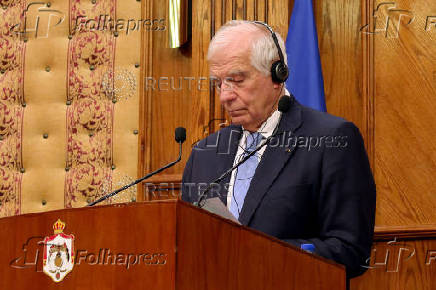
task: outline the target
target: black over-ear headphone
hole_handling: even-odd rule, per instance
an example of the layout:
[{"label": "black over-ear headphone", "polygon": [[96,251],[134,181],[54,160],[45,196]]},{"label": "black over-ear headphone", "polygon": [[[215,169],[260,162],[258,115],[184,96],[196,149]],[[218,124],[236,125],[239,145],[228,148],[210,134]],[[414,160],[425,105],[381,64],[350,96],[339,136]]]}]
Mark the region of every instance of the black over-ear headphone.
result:
[{"label": "black over-ear headphone", "polygon": [[272,38],[277,48],[280,60],[274,62],[271,67],[271,75],[273,82],[278,83],[283,83],[287,80],[289,73],[288,67],[287,66],[284,61],[283,53],[278,42],[277,36],[271,27],[265,23],[258,21],[254,21],[252,22],[258,24],[262,25],[267,28],[270,32],[272,36]]},{"label": "black over-ear headphone", "polygon": [[277,48],[279,55],[280,60],[274,62],[271,66],[271,77],[274,83],[283,83],[287,80],[289,75],[289,71],[288,67],[285,63],[283,56],[283,53],[280,47],[276,34],[268,24],[258,21],[254,21],[252,22],[258,24],[262,25],[267,28],[270,33],[271,31],[271,36]]}]

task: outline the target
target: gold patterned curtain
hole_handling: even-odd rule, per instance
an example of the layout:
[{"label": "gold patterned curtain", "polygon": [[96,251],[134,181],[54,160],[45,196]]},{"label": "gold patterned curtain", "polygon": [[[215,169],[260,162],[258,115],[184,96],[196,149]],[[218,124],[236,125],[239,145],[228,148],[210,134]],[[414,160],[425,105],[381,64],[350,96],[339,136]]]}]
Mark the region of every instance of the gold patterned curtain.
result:
[{"label": "gold patterned curtain", "polygon": [[[141,2],[134,0],[121,1],[109,0],[58,0],[47,2],[0,0],[0,192],[0,217],[70,207],[80,207],[137,177],[137,172],[139,92],[137,84],[139,80],[141,29],[131,29],[126,32],[128,20],[141,20]],[[129,201],[135,198],[136,189],[132,189],[121,196],[107,202]]]}]

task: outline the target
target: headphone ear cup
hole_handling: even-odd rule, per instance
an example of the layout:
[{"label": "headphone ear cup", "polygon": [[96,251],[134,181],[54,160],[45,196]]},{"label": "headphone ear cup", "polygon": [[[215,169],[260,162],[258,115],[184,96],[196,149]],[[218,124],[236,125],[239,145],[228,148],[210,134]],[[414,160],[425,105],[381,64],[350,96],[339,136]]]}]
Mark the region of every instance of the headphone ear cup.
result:
[{"label": "headphone ear cup", "polygon": [[271,75],[273,82],[278,83],[283,83],[287,80],[289,73],[289,71],[287,65],[286,65],[280,61],[277,61],[273,63],[271,69]]}]

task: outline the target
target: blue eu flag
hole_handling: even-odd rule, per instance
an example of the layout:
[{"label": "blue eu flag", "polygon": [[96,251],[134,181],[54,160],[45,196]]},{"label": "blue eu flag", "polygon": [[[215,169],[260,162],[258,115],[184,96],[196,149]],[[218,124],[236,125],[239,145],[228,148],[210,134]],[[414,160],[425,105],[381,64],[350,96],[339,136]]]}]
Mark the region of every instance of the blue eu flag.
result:
[{"label": "blue eu flag", "polygon": [[286,47],[288,59],[288,64],[290,71],[288,80],[286,82],[286,87],[296,98],[299,102],[314,109],[321,111],[326,111],[324,95],[324,88],[321,64],[320,59],[316,26],[313,13],[312,0],[295,0],[286,41]]}]

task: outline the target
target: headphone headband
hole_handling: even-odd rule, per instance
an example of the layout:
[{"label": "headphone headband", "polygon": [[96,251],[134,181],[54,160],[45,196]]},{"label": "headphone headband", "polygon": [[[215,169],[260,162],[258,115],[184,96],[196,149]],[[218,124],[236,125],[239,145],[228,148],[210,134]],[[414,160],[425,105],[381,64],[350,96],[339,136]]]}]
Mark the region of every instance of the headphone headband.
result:
[{"label": "headphone headband", "polygon": [[263,26],[266,27],[271,34],[273,40],[275,44],[276,45],[280,60],[273,63],[271,69],[271,74],[273,81],[277,83],[281,83],[285,82],[288,77],[289,73],[288,67],[287,66],[284,61],[284,56],[279,44],[278,39],[275,33],[271,27],[267,24],[259,21],[252,21],[252,23],[258,24]]}]

